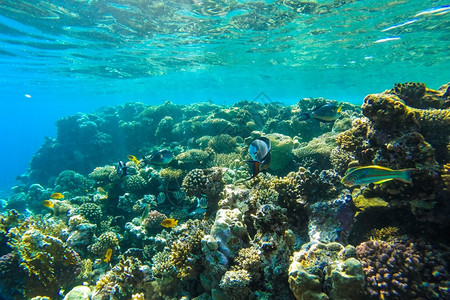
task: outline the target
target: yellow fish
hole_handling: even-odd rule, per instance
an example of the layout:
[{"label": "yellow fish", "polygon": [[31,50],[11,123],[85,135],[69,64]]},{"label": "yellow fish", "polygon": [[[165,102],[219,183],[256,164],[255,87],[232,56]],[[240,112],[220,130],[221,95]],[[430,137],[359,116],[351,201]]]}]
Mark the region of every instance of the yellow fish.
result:
[{"label": "yellow fish", "polygon": [[59,199],[57,200],[61,199],[64,199],[64,195],[61,193],[53,193],[52,195],[51,193],[51,198],[54,199]]},{"label": "yellow fish", "polygon": [[54,206],[54,202],[50,200],[44,200],[43,202],[42,200],[42,205],[48,208],[53,208]]},{"label": "yellow fish", "polygon": [[109,248],[106,253],[105,256],[104,260],[102,261],[109,263],[111,259],[112,254],[112,250],[113,249]]},{"label": "yellow fish", "polygon": [[178,220],[176,220],[172,218],[167,218],[161,222],[161,225],[164,227],[168,228],[172,228],[178,225]]},{"label": "yellow fish", "polygon": [[129,155],[127,156],[129,160],[133,162],[137,165],[139,165],[139,160],[133,155]]}]

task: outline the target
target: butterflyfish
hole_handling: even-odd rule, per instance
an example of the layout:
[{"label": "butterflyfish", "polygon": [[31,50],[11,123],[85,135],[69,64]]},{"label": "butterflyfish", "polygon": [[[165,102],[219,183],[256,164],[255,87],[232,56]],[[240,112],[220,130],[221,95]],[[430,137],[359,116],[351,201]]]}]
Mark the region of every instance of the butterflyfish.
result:
[{"label": "butterflyfish", "polygon": [[271,157],[271,143],[269,139],[265,137],[261,137],[254,140],[250,145],[248,150],[252,160],[246,162],[252,163],[252,175],[249,179],[256,177],[260,172],[266,172],[270,165]]}]

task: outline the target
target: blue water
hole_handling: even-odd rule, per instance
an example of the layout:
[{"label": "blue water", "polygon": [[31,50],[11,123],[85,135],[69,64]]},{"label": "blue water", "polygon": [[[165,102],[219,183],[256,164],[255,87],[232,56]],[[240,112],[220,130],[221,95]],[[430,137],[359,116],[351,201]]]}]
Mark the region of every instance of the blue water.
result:
[{"label": "blue water", "polygon": [[[1,140],[0,154],[4,171],[0,173],[0,189],[7,189],[15,184],[15,177],[25,172],[28,162],[47,136],[55,136],[55,120],[77,112],[91,112],[100,107],[138,101],[148,104],[160,104],[167,100],[177,103],[211,101],[217,104],[230,104],[240,100],[295,102],[304,97],[322,97],[360,104],[365,95],[389,89],[397,82],[420,81],[435,89],[449,80],[450,9],[444,1],[320,1],[316,3],[295,1],[115,1],[28,1],[12,0],[0,2],[0,91],[2,108],[0,112]],[[269,98],[255,99],[263,91]]]}]

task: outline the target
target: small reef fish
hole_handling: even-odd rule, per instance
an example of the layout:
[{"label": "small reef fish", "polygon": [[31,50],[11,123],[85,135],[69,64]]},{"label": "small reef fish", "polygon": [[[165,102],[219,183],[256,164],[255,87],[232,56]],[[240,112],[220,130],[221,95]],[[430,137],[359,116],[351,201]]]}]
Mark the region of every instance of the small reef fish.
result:
[{"label": "small reef fish", "polygon": [[156,199],[158,204],[162,204],[165,200],[166,199],[166,195],[162,192],[160,192],[157,197]]},{"label": "small reef fish", "polygon": [[168,228],[172,228],[178,225],[178,220],[176,220],[172,218],[168,218],[164,219],[161,223],[161,226]]},{"label": "small reef fish", "polygon": [[144,158],[143,161],[147,164],[151,164],[160,166],[169,164],[173,159],[174,158],[173,154],[170,150],[164,149],[162,149],[157,151],[151,155]]},{"label": "small reef fish", "polygon": [[102,261],[109,263],[111,259],[112,254],[112,250],[113,249],[109,248],[106,253],[105,256],[104,260]]},{"label": "small reef fish", "polygon": [[197,200],[197,207],[201,208],[206,209],[208,205],[208,200],[206,196],[205,195],[201,195],[203,196],[199,199],[200,198],[195,199]]},{"label": "small reef fish", "polygon": [[412,168],[408,169],[394,170],[388,168],[375,165],[371,165],[373,166],[355,167],[348,169],[341,181],[341,182],[347,186],[360,185],[366,185],[372,183],[376,184],[380,184],[392,180],[399,180],[411,184],[411,173],[417,169]]},{"label": "small reef fish", "polygon": [[135,166],[138,166],[140,162],[139,161],[134,155],[128,155],[127,158],[131,161],[137,165]]},{"label": "small reef fish", "polygon": [[42,203],[42,205],[48,208],[54,208],[54,202],[50,200],[43,200]]},{"label": "small reef fish", "polygon": [[58,199],[56,200],[64,199],[64,195],[61,193],[54,193],[49,196],[53,199]]},{"label": "small reef fish", "polygon": [[127,171],[128,167],[121,161],[119,161],[117,166],[116,169],[119,174],[123,176],[124,176],[128,175]]},{"label": "small reef fish", "polygon": [[338,118],[340,113],[342,109],[342,106],[338,106],[332,103],[328,103],[317,107],[311,111],[299,114],[298,117],[300,121],[308,120],[309,119],[313,118],[323,122],[333,122]]},{"label": "small reef fish", "polygon": [[253,168],[252,172],[252,176],[247,179],[251,179],[257,176],[261,172],[266,172],[270,165],[271,155],[270,156],[271,148],[271,143],[269,139],[265,137],[261,137],[256,139],[250,144],[249,149],[249,153],[252,159],[252,160],[246,162],[251,163]]},{"label": "small reef fish", "polygon": [[104,195],[108,195],[108,194],[105,189],[101,187],[97,187],[97,189],[96,189],[98,194]]}]

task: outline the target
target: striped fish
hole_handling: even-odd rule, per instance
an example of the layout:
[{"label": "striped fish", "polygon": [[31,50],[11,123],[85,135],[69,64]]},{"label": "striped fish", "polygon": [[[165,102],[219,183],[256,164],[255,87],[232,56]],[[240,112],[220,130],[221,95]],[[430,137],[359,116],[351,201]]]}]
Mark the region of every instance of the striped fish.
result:
[{"label": "striped fish", "polygon": [[344,185],[348,186],[359,185],[366,185],[372,183],[376,184],[380,184],[392,180],[399,180],[411,184],[411,173],[417,169],[411,168],[409,169],[393,170],[385,167],[374,165],[371,166],[355,167],[348,169],[341,181]]}]

